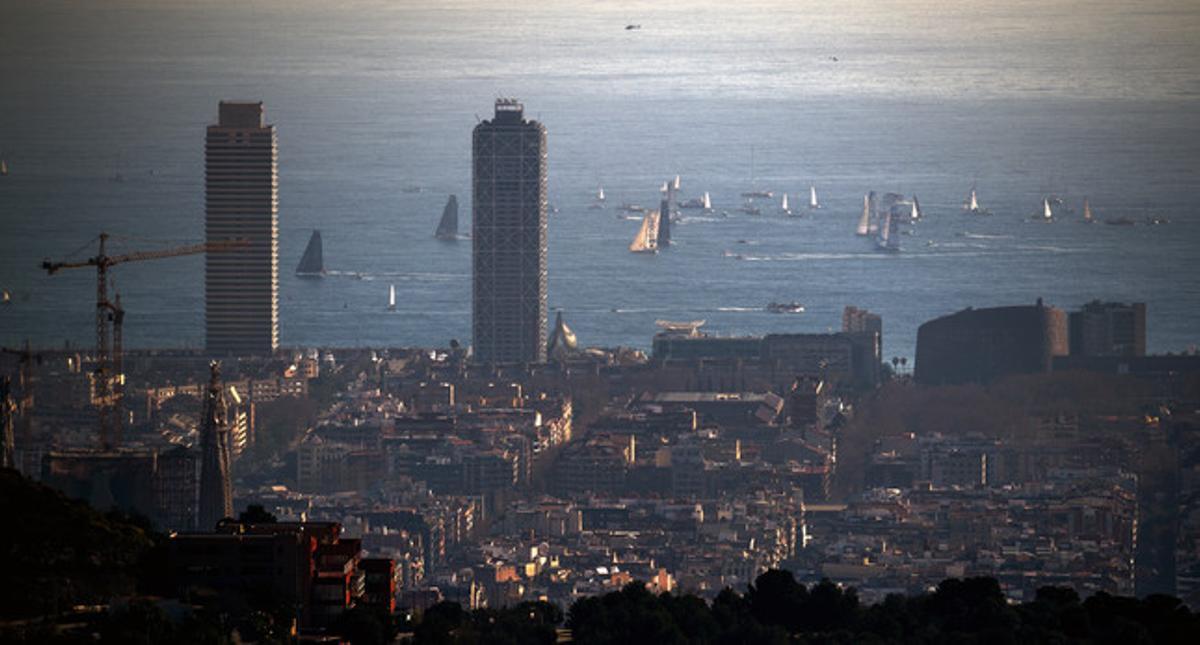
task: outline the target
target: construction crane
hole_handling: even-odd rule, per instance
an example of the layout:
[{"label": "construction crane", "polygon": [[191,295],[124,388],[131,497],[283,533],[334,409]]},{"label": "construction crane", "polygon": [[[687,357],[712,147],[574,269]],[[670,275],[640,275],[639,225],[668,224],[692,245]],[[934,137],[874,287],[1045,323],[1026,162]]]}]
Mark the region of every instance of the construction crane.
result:
[{"label": "construction crane", "polygon": [[111,302],[108,296],[108,270],[117,264],[231,250],[249,245],[248,240],[233,240],[205,243],[165,249],[109,256],[106,251],[106,242],[110,236],[107,232],[98,236],[98,253],[93,257],[78,261],[43,261],[42,268],[52,275],[63,269],[93,267],[97,270],[96,323],[97,352],[92,401],[98,412],[101,447],[107,451],[120,446],[122,427],[120,410],[124,387],[122,330],[124,311],[121,307],[119,293]]}]

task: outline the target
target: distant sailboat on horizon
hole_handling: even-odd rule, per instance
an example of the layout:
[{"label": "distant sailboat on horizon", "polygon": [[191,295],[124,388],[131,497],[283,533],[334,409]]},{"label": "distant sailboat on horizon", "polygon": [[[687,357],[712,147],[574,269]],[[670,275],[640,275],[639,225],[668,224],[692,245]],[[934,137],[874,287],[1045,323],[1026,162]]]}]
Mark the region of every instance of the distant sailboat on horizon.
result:
[{"label": "distant sailboat on horizon", "polygon": [[1095,223],[1094,215],[1092,211],[1088,197],[1085,196],[1083,200],[1083,221],[1086,223]]},{"label": "distant sailboat on horizon", "polygon": [[782,197],[781,206],[781,211],[787,214],[791,215],[791,210],[789,207],[788,193],[784,193]]},{"label": "distant sailboat on horizon", "polygon": [[975,186],[972,186],[968,198],[964,204],[963,210],[972,214],[983,215],[991,215],[990,211],[981,207],[978,200]]},{"label": "distant sailboat on horizon", "polygon": [[917,196],[914,194],[912,202],[911,211],[911,215],[910,213],[911,220],[916,221],[922,218],[922,214]]},{"label": "distant sailboat on horizon", "polygon": [[323,248],[321,235],[319,230],[314,230],[307,245],[303,255],[295,271],[296,275],[300,277],[321,277],[325,275],[326,271],[323,262]]},{"label": "distant sailboat on horizon", "polygon": [[606,201],[606,198],[604,189],[601,185],[597,190],[596,201],[598,202],[602,202]]},{"label": "distant sailboat on horizon", "polygon": [[1044,197],[1043,202],[1043,206],[1041,218],[1042,221],[1046,221],[1048,222],[1053,220],[1053,214],[1049,199]]},{"label": "distant sailboat on horizon", "polygon": [[391,284],[389,287],[389,296],[388,301],[387,310],[392,311],[396,311],[396,294],[395,285]]},{"label": "distant sailboat on horizon", "polygon": [[435,234],[435,238],[445,241],[456,241],[458,238],[458,205],[456,195],[451,194],[444,208],[443,213]]},{"label": "distant sailboat on horizon", "polygon": [[820,208],[820,205],[818,201],[817,194],[815,190],[815,186],[810,186],[810,191],[809,210],[815,210]]}]

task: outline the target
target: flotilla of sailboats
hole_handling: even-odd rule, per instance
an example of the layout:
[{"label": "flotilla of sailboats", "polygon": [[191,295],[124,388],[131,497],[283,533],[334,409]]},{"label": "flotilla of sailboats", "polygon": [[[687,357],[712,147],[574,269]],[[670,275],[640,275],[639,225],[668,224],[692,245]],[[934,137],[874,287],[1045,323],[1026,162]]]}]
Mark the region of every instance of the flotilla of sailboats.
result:
[{"label": "flotilla of sailboats", "polygon": [[[908,226],[924,219],[925,214],[918,197],[906,198],[902,195],[887,193],[877,199],[874,190],[863,195],[863,206],[855,231],[858,236],[873,237],[876,250],[889,253],[899,253],[901,234],[912,235],[916,232]],[[628,248],[631,253],[654,254],[669,244],[670,214],[675,208],[712,210],[712,198],[707,190],[699,197],[675,203],[675,196],[681,185],[681,177],[677,174],[673,179],[662,183],[660,190],[667,195],[658,211],[626,203],[619,210],[640,214],[639,228]],[[320,231],[314,229],[295,274],[301,277],[320,277],[326,275]],[[449,195],[435,234],[438,240],[458,240],[458,204],[456,195]],[[755,198],[770,198],[774,193],[762,189],[741,193],[746,199],[740,211],[758,216],[762,211],[755,203]],[[1032,219],[1051,223],[1055,218],[1057,204],[1063,204],[1058,198],[1043,197],[1041,207]],[[990,216],[990,211],[981,206],[976,189],[972,186],[962,207],[965,213]],[[1098,222],[1088,197],[1084,196],[1082,223]],[[815,186],[809,186],[808,209],[821,209]],[[792,215],[790,195],[785,192],[780,196],[779,211]],[[396,311],[395,284],[389,286],[387,310]],[[605,188],[598,186],[594,194],[594,205],[606,202]],[[1133,221],[1127,218],[1102,220],[1105,224],[1132,225]],[[7,163],[0,159],[0,176],[8,173]],[[1071,213],[1072,209],[1064,207],[1063,213]],[[931,240],[926,246],[934,246]]]}]

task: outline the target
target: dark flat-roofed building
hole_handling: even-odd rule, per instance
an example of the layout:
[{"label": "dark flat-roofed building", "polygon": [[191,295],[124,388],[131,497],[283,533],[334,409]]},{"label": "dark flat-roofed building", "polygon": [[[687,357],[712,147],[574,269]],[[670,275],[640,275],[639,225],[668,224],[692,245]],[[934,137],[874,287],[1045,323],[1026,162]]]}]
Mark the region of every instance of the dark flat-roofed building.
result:
[{"label": "dark flat-roofed building", "polygon": [[1126,303],[1103,302],[1096,300],[1081,306],[1080,311],[1069,312],[1070,355],[1076,357],[1120,356],[1125,357],[1146,356],[1146,303]]},{"label": "dark flat-roofed building", "polygon": [[1068,348],[1066,317],[1064,311],[1044,305],[1040,299],[1035,305],[1014,306],[964,310],[926,322],[918,330],[915,377],[918,382],[929,384],[985,383],[1005,375],[1050,372],[1054,356],[1066,356]]}]

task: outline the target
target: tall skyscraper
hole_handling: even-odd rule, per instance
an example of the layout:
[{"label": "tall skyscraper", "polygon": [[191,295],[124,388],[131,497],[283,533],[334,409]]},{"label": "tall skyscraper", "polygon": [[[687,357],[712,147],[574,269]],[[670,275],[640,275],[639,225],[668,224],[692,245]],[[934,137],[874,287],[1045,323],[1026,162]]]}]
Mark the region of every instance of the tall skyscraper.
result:
[{"label": "tall skyscraper", "polygon": [[278,204],[277,141],[274,126],[264,124],[263,103],[223,102],[219,104],[218,124],[207,127],[205,154],[206,190],[206,238],[209,243],[245,239],[246,245],[223,251],[209,252],[206,256],[205,296],[206,300],[206,345],[209,352],[240,355],[272,353],[278,345]]},{"label": "tall skyscraper", "polygon": [[218,361],[213,361],[210,366],[210,385],[205,399],[204,412],[200,430],[201,452],[201,462],[198,525],[202,530],[211,530],[221,519],[232,516],[232,494],[230,476],[230,459],[228,429],[226,421],[226,407],[223,394]]},{"label": "tall skyscraper", "polygon": [[486,363],[544,362],[547,336],[547,169],[546,131],[542,123],[523,119],[523,105],[514,99],[500,99],[496,101],[494,118],[476,125],[473,135],[473,337],[475,361]]}]

